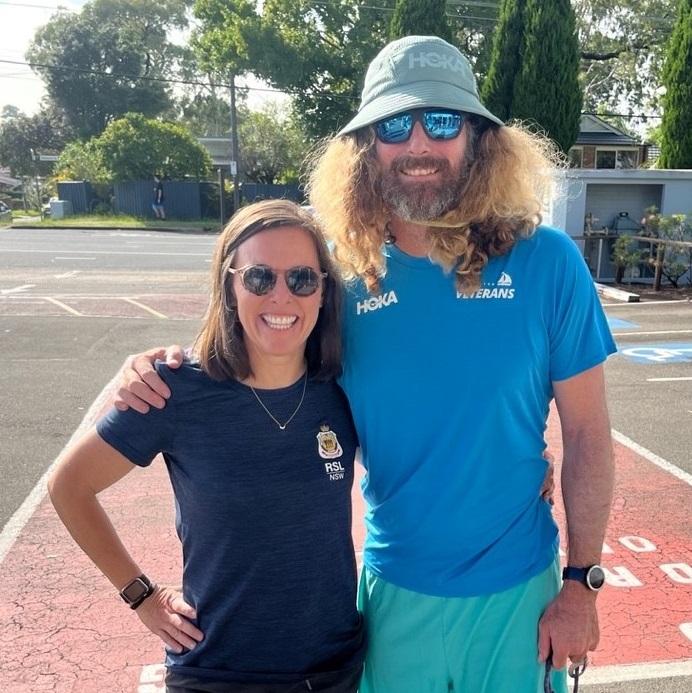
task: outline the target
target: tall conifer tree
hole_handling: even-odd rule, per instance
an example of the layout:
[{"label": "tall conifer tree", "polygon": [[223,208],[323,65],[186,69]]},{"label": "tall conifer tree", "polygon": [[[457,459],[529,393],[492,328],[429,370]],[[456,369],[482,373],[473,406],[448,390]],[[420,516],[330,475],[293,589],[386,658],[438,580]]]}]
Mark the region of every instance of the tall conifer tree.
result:
[{"label": "tall conifer tree", "polygon": [[512,106],[515,78],[521,67],[521,53],[523,49],[524,31],[524,11],[527,0],[502,0],[500,8],[498,22],[494,35],[489,70],[481,90],[481,98],[484,104],[490,111],[501,119],[506,120],[510,117]]},{"label": "tall conifer tree", "polygon": [[410,35],[426,35],[437,36],[449,42],[453,42],[453,35],[446,16],[446,0],[397,0],[395,9],[390,26],[390,39],[394,40]]},{"label": "tall conifer tree", "polygon": [[662,168],[692,168],[692,0],[681,0],[675,25],[668,48],[662,78],[666,91],[662,101],[664,109],[661,127],[661,152],[659,164]]},{"label": "tall conifer tree", "polygon": [[534,122],[566,153],[576,140],[579,133],[583,93],[579,82],[580,56],[576,28],[576,19],[570,0],[527,0],[525,15],[525,38],[520,70],[515,78],[511,117]]}]

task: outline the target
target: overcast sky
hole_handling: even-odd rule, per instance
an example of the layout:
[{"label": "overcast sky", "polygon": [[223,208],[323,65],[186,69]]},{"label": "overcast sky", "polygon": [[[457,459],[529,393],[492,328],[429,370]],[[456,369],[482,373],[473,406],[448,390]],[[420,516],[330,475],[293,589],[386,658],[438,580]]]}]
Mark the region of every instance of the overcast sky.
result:
[{"label": "overcast sky", "polygon": [[[44,92],[42,81],[32,71],[28,66],[13,64],[26,62],[25,55],[37,29],[46,23],[59,7],[78,11],[88,0],[0,0],[0,112],[5,105],[14,105],[27,114],[32,114],[38,111]],[[276,92],[262,90],[267,86],[249,77],[245,83],[256,88],[250,94],[249,104],[251,108],[259,110],[266,101],[285,101]]]},{"label": "overcast sky", "polygon": [[14,105],[26,113],[31,114],[36,112],[44,93],[42,81],[26,66],[1,61],[25,62],[25,54],[36,31],[39,27],[48,22],[59,6],[77,11],[87,0],[9,0],[0,0],[0,109],[7,104]]}]

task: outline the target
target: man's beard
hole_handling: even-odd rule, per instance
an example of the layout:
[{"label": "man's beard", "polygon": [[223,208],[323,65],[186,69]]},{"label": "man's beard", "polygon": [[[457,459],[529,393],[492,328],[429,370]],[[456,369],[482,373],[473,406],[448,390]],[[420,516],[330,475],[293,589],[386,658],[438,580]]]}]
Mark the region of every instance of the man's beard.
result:
[{"label": "man's beard", "polygon": [[[469,162],[466,157],[461,165],[462,171],[454,170],[446,159],[431,157],[414,157],[402,156],[393,161],[389,170],[383,172],[381,183],[381,191],[384,204],[391,212],[404,221],[418,223],[437,219],[459,205]],[[401,172],[413,168],[434,168],[440,173],[440,183],[416,183],[412,181],[408,184],[402,183],[399,176]]]}]

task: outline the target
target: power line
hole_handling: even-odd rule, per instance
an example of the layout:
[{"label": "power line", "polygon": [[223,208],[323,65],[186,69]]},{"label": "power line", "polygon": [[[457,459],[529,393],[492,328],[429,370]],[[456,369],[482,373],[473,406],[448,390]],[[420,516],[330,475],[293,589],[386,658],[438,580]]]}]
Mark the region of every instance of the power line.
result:
[{"label": "power line", "polygon": [[[78,72],[106,77],[118,77],[136,80],[140,80],[208,87],[208,86],[231,89],[231,84],[217,83],[211,85],[206,82],[168,78],[132,75],[124,73],[112,73],[84,68],[62,66],[6,60],[0,59],[0,63],[63,71]],[[584,115],[590,115],[612,117],[618,117],[626,119],[641,119],[645,120],[654,119],[660,119],[662,115],[646,114],[616,113],[608,112],[604,113],[584,112]],[[239,86],[235,88],[244,91],[261,92],[299,96],[305,92],[293,91],[284,91],[270,88]],[[360,98],[356,96],[326,93],[317,95],[321,98],[330,98],[356,100]]]},{"label": "power line", "polygon": [[[188,80],[131,74],[119,72],[108,72],[86,68],[82,68],[71,66],[62,66],[22,61],[16,61],[0,59],[0,63],[43,69],[68,72],[75,72],[111,78],[121,78],[135,81],[140,80],[165,83],[207,87],[211,86],[230,89],[232,85],[223,83],[216,83],[212,84],[196,80]],[[285,94],[296,96],[302,96],[304,92],[257,87],[243,86],[237,86],[237,90]],[[359,96],[326,93],[317,96],[328,98],[358,100]]]},{"label": "power line", "polygon": [[48,6],[42,5],[22,3],[13,2],[9,2],[5,0],[0,0],[0,5],[6,6],[26,8],[35,9],[42,9],[55,11],[59,11],[76,12],[77,10],[65,6],[59,5]]}]

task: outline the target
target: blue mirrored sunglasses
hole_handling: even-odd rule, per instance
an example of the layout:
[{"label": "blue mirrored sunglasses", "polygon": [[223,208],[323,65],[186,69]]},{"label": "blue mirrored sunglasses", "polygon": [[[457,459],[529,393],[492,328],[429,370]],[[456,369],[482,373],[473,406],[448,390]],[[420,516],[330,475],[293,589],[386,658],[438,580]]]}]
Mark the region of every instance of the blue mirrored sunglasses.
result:
[{"label": "blue mirrored sunglasses", "polygon": [[466,114],[459,111],[444,109],[417,109],[397,114],[375,124],[375,132],[378,139],[385,144],[404,143],[410,138],[415,122],[420,122],[428,137],[435,140],[450,140],[456,138],[462,130],[466,118]]}]

